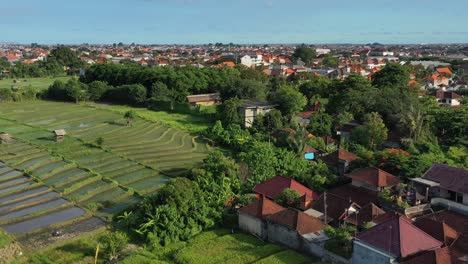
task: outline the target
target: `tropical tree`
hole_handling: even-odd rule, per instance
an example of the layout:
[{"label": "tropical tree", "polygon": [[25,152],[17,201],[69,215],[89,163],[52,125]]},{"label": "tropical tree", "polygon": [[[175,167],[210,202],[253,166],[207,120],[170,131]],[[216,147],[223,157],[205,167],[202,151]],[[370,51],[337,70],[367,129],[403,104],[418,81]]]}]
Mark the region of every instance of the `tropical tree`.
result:
[{"label": "tropical tree", "polygon": [[295,207],[297,206],[299,201],[300,195],[297,191],[289,188],[285,188],[275,199],[275,202],[285,207]]},{"label": "tropical tree", "polygon": [[124,118],[128,119],[127,120],[127,126],[132,126],[133,124],[134,119],[135,119],[137,114],[136,113],[135,111],[131,110],[126,112],[125,111]]}]

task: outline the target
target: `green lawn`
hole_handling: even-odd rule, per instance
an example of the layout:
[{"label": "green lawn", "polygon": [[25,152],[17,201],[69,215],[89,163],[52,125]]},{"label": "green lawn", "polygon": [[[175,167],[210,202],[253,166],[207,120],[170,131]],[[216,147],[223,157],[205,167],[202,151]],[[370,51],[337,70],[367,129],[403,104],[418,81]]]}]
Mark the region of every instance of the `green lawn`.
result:
[{"label": "green lawn", "polygon": [[[37,88],[42,89],[40,90],[47,89],[55,80],[59,80],[66,81],[71,78],[68,76],[64,77],[58,77],[54,78],[50,77],[32,78],[6,78],[2,80],[0,80],[0,89],[3,88],[10,88],[13,86],[25,87],[30,85]],[[15,84],[14,80],[18,80]]]},{"label": "green lawn", "polygon": [[[149,110],[145,108],[134,108],[126,106],[90,103],[87,105],[101,109],[105,109],[114,112],[118,113],[123,114],[129,110],[134,110],[140,118],[153,122],[159,122],[159,123],[191,133],[197,133],[202,131],[212,125],[206,118],[200,115],[194,115],[179,113],[174,113],[163,111],[155,111]],[[207,113],[213,113],[213,108],[206,107],[201,110]]]},{"label": "green lawn", "polygon": [[296,252],[282,247],[278,245],[266,243],[250,235],[242,233],[231,234],[229,230],[218,229],[218,230],[204,232],[197,236],[187,242],[183,242],[170,245],[152,252],[142,250],[134,252],[131,256],[127,257],[122,263],[126,264],[141,263],[178,263],[182,264],[215,263],[229,263],[236,264],[259,263],[292,263],[296,264],[307,263],[322,263],[317,260],[300,254]]}]

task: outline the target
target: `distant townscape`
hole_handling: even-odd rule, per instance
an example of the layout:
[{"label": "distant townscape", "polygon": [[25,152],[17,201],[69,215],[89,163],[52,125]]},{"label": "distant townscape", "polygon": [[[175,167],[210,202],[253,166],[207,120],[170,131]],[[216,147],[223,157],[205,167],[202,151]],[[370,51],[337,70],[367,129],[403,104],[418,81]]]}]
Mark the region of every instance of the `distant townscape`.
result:
[{"label": "distant townscape", "polygon": [[246,45],[215,43],[200,45],[146,45],[117,43],[111,44],[49,45],[0,44],[0,263],[214,263],[360,263],[369,264],[468,263],[468,44],[387,45],[383,44],[276,44]]}]

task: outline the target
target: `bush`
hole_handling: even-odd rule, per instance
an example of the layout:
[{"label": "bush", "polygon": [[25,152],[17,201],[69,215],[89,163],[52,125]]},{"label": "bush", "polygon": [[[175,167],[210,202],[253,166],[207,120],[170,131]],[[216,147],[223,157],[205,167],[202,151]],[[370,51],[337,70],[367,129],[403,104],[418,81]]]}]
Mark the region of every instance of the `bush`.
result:
[{"label": "bush", "polygon": [[128,241],[128,238],[126,234],[122,232],[118,231],[116,231],[104,236],[99,238],[99,243],[101,247],[104,251],[108,258],[111,260],[117,257],[118,257],[119,252],[123,250],[126,245]]}]

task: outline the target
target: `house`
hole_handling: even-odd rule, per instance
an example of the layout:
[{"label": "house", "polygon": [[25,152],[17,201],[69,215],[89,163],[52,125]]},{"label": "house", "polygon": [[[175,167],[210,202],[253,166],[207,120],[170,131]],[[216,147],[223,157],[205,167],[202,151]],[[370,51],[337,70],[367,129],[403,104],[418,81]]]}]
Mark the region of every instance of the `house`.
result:
[{"label": "house", "polygon": [[63,129],[56,129],[58,130],[54,130],[54,133],[56,137],[64,137],[66,135],[66,131]]},{"label": "house", "polygon": [[307,213],[319,217],[336,226],[338,226],[342,222],[350,215],[359,210],[366,205],[370,203],[375,203],[377,200],[378,193],[361,187],[357,187],[350,184],[345,185],[333,188],[322,194],[318,199],[314,201],[310,209],[305,212]]},{"label": "house", "polygon": [[259,198],[264,197],[268,198],[273,200],[279,195],[281,194],[283,190],[288,188],[294,190],[298,192],[300,196],[300,201],[299,208],[304,209],[310,207],[311,203],[319,197],[318,193],[315,192],[306,187],[295,180],[287,177],[281,176],[276,176],[259,184],[258,184],[253,188],[253,192],[257,194]]},{"label": "house", "polygon": [[352,180],[352,185],[365,188],[374,191],[379,191],[393,187],[400,183],[400,180],[396,176],[374,167],[367,167],[369,168],[360,169],[351,173],[345,176]]},{"label": "house", "polygon": [[265,220],[267,216],[274,214],[281,211],[286,209],[267,198],[263,197],[258,199],[243,207],[238,210],[238,218],[239,228],[245,231],[255,235],[263,239],[267,239],[267,229]]},{"label": "house", "polygon": [[433,73],[433,74],[426,78],[426,80],[429,85],[429,87],[440,87],[444,86],[448,87],[450,83],[450,79],[441,74],[437,73]]},{"label": "house", "polygon": [[258,115],[264,115],[270,111],[274,109],[275,105],[269,103],[247,100],[241,104],[240,109],[240,114],[243,120],[244,126],[247,127],[251,127],[255,119]]},{"label": "house", "polygon": [[284,246],[316,256],[323,256],[323,251],[322,247],[324,241],[328,239],[324,232],[325,224],[319,219],[293,208],[288,208],[288,209],[280,211],[267,217],[267,229],[268,241],[284,245]]},{"label": "house", "polygon": [[459,106],[460,104],[460,100],[458,100],[462,97],[454,92],[451,92],[442,90],[438,90],[437,92],[436,90],[436,96],[439,106],[447,105],[445,106]]},{"label": "house", "polygon": [[263,59],[262,55],[245,55],[241,57],[241,64],[248,67],[252,67],[259,66],[263,64]]},{"label": "house", "polygon": [[209,94],[205,94],[193,95],[187,96],[187,100],[190,105],[195,106],[201,105],[202,106],[209,106],[217,104],[221,102],[221,98],[219,93],[213,93]]},{"label": "house", "polygon": [[343,149],[340,149],[322,157],[321,160],[329,166],[331,170],[332,170],[338,173],[342,176],[346,172],[350,169],[349,168],[350,163],[358,158],[356,155]]},{"label": "house", "polygon": [[358,234],[353,243],[353,248],[352,263],[372,264],[389,263],[398,263],[410,257],[423,252],[438,249],[442,247],[443,243],[434,238],[414,225],[409,219],[404,216],[395,216],[371,228]]},{"label": "house", "polygon": [[[444,164],[439,164],[437,163],[430,167],[421,178],[412,178],[412,184],[417,193],[421,194],[425,201],[429,201],[435,198],[438,202],[447,204],[450,207],[450,201],[464,205],[468,205],[468,170],[454,167]],[[464,209],[468,211],[468,207],[458,206],[460,209]]]},{"label": "house", "polygon": [[324,233],[324,225],[320,219],[314,217],[304,213],[299,210],[291,208],[284,208],[270,200],[264,197],[262,197],[239,209],[238,214],[239,228],[260,238],[274,243],[278,243],[293,249],[317,256],[323,256],[323,242],[329,238]]},{"label": "house", "polygon": [[356,211],[349,214],[347,216],[344,220],[344,222],[358,227],[364,227],[367,223],[373,226],[380,223],[388,217],[392,215],[391,213],[387,213],[383,210],[373,203],[369,203]]}]

